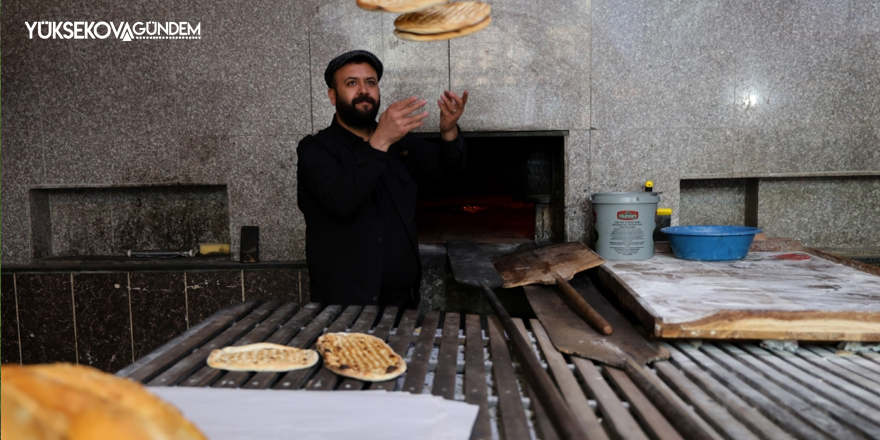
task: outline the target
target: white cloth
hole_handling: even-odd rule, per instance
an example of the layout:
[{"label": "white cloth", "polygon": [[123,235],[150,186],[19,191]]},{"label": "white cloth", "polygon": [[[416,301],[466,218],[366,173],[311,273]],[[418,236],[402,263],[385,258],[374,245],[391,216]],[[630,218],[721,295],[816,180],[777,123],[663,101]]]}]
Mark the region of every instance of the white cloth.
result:
[{"label": "white cloth", "polygon": [[478,412],[478,406],[424,394],[416,395],[404,392],[366,391],[304,391],[225,389],[175,387],[148,387],[148,390],[177,407],[212,440],[277,439],[317,440],[322,439],[349,438],[361,440],[399,438],[418,438],[428,440],[468,440]]}]

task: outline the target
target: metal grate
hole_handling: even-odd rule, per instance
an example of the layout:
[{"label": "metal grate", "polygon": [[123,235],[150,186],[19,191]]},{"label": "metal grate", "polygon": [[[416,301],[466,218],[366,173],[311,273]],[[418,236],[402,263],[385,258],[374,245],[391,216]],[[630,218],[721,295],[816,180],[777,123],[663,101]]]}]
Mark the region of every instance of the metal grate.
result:
[{"label": "metal grate", "polygon": [[[435,312],[420,316],[414,309],[399,313],[396,308],[352,307],[265,303],[250,301],[223,310],[116,374],[154,386],[191,386],[330,390],[380,389],[437,395],[482,406],[471,438],[514,439],[556,439],[555,433],[537,401],[532,400],[517,364],[513,362],[500,326],[491,317]],[[765,349],[756,344],[678,344],[668,345],[674,357],[668,361],[655,362],[650,371],[658,375],[718,438],[782,439],[787,438],[880,438],[877,416],[880,412],[880,353],[843,356],[822,346],[799,347],[796,352]],[[514,320],[531,341],[536,355],[552,376],[590,438],[658,439],[681,439],[674,426],[677,421],[667,421],[622,371],[558,353],[551,344],[538,321]],[[211,350],[228,345],[267,341],[309,348],[321,333],[338,331],[367,332],[385,340],[407,360],[408,372],[393,381],[369,383],[343,378],[321,367],[285,373],[223,372],[206,366],[205,361]]]}]

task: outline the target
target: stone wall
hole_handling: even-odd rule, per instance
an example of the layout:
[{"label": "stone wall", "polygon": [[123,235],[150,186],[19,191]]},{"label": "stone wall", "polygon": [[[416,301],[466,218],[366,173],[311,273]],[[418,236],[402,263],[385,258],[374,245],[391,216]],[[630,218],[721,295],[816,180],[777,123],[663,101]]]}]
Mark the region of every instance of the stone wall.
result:
[{"label": "stone wall", "polygon": [[[582,240],[591,228],[588,199],[591,192],[639,190],[646,179],[653,179],[665,205],[674,208],[673,225],[688,217],[716,223],[738,218],[739,198],[726,184],[714,185],[721,193],[695,196],[725,199],[720,211],[683,212],[694,205],[680,186],[683,179],[785,178],[760,185],[760,192],[770,197],[758,212],[758,226],[818,246],[880,246],[879,224],[877,190],[880,175],[880,7],[876,2],[712,1],[647,2],[635,0],[557,1],[509,0],[493,3],[493,23],[486,30],[465,38],[433,43],[403,42],[392,35],[394,15],[360,10],[353,1],[156,2],[150,1],[72,3],[57,1],[4,1],[2,19],[2,263],[25,264],[34,257],[29,192],[35,187],[83,188],[124,185],[226,185],[230,236],[237,257],[238,232],[243,224],[260,226],[261,256],[266,262],[304,259],[304,221],[295,204],[296,146],[299,139],[328,125],[332,114],[321,74],[330,58],[358,47],[374,51],[388,67],[382,82],[383,106],[415,94],[428,100],[432,113],[423,130],[435,131],[439,116],[432,103],[444,89],[471,90],[471,102],[461,125],[465,131],[566,130],[566,239]],[[184,21],[200,24],[200,40],[29,40],[25,22],[43,21]],[[848,214],[826,223],[821,237],[787,225],[806,215],[812,204],[841,203]],[[824,199],[803,199],[798,192],[804,181],[841,177],[865,179],[842,190],[818,188]],[[88,228],[78,240],[90,240]]]}]

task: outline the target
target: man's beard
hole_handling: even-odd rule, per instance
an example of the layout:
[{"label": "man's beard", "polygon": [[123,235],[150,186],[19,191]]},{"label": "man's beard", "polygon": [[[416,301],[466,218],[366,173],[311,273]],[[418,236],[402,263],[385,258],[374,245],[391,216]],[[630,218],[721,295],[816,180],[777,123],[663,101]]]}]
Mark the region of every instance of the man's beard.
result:
[{"label": "man's beard", "polygon": [[[337,100],[336,108],[337,114],[342,122],[353,128],[360,129],[370,129],[375,125],[376,117],[378,113],[380,105],[380,101],[375,100],[368,95],[360,95],[353,99],[351,103],[347,103],[342,100]],[[355,106],[363,101],[372,104],[372,108],[365,111],[360,110]]]}]

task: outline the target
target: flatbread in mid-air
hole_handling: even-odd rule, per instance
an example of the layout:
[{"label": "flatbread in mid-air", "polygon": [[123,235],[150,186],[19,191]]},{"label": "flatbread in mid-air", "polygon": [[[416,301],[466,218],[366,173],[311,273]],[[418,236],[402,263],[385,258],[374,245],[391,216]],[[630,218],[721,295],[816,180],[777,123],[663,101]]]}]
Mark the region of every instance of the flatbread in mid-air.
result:
[{"label": "flatbread in mid-air", "polygon": [[254,371],[283,372],[307,368],[315,365],[320,357],[314,350],[303,349],[270,343],[256,343],[247,345],[226,347],[212,351],[207,360],[208,365],[214,368],[232,371]]},{"label": "flatbread in mid-air", "polygon": [[451,31],[432,34],[421,34],[396,30],[394,31],[394,35],[401,39],[411,41],[435,41],[448,40],[454,38],[470,35],[487,27],[491,22],[491,15],[481,22],[474,25]]},{"label": "flatbread in mid-air", "polygon": [[329,333],[319,337],[316,343],[316,348],[323,358],[325,367],[339,375],[365,381],[383,381],[395,378],[402,374],[406,371],[406,364],[402,357],[397,354],[383,340],[367,334],[359,333]]},{"label": "flatbread in mid-air", "polygon": [[399,13],[405,13],[418,11],[436,5],[445,3],[449,0],[357,0],[357,5],[363,9]]},{"label": "flatbread in mid-air", "polygon": [[464,1],[460,2],[450,3],[430,7],[420,11],[401,15],[394,22],[395,29],[404,32],[419,34],[436,34],[454,31],[479,24],[488,18],[491,12],[491,5],[477,1]]}]

